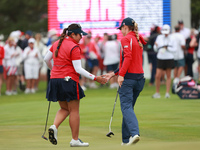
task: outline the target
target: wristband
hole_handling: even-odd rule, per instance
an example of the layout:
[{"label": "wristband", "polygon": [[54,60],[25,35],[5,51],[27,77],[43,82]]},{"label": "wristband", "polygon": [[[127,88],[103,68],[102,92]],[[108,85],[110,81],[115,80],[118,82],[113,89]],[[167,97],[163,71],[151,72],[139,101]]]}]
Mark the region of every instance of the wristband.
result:
[{"label": "wristband", "polygon": [[97,78],[97,77],[95,75],[94,80],[95,82]]}]

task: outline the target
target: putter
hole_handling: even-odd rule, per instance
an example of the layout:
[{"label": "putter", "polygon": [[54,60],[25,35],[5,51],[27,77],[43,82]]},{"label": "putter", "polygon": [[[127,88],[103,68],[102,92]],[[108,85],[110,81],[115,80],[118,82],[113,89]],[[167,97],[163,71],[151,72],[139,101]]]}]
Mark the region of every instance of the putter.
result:
[{"label": "putter", "polygon": [[44,136],[46,132],[47,125],[49,112],[50,108],[51,101],[49,101],[48,109],[47,114],[46,122],[44,132],[42,136],[43,139],[48,140],[48,138]]},{"label": "putter", "polygon": [[117,95],[116,96],[114,105],[111,117],[109,127],[109,133],[106,134],[106,136],[111,138],[111,135],[115,135],[114,134],[111,130],[111,126],[112,120],[114,113],[115,107],[117,100],[117,99],[119,92],[118,93],[119,89],[118,87],[117,91]]}]

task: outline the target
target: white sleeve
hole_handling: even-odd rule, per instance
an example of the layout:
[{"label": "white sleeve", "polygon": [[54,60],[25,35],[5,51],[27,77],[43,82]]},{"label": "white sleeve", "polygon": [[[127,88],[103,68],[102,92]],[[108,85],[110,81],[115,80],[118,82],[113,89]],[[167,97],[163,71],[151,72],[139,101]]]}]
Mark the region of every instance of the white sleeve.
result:
[{"label": "white sleeve", "polygon": [[4,58],[6,60],[11,58],[10,52],[9,54],[9,50],[6,50],[8,49],[4,47],[4,51],[5,49],[4,53],[5,51]]},{"label": "white sleeve", "polygon": [[82,68],[81,64],[81,60],[74,60],[72,61],[73,65],[73,66],[76,72],[86,77],[87,78],[92,79],[90,80],[94,80],[95,76],[95,75],[89,73],[89,72]]},{"label": "white sleeve", "polygon": [[169,50],[171,52],[176,52],[177,47],[175,41],[176,41],[173,36],[170,36],[170,42],[168,44],[167,50]]},{"label": "white sleeve", "polygon": [[51,61],[53,57],[53,53],[50,51],[48,51],[44,58],[44,61],[50,70],[52,69],[52,62]]},{"label": "white sleeve", "polygon": [[185,43],[185,39],[183,35],[181,35],[181,46],[185,46],[186,42]]},{"label": "white sleeve", "polygon": [[29,49],[25,48],[22,54],[23,59],[24,61],[27,57],[27,54],[28,50]]}]

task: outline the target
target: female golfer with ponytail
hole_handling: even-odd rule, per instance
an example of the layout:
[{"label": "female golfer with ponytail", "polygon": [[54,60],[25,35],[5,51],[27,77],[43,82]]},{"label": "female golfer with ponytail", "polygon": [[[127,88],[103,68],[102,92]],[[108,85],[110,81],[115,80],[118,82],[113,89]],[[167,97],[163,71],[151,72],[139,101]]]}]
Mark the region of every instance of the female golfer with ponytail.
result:
[{"label": "female golfer with ponytail", "polygon": [[[57,145],[57,130],[60,125],[66,118],[69,114],[69,124],[71,129],[72,135],[72,139],[69,145],[73,147],[89,146],[89,143],[82,142],[78,137],[79,133],[80,118],[79,115],[79,107],[80,99],[85,96],[83,91],[79,84],[79,78],[80,74],[88,78],[96,81],[102,84],[104,84],[108,81],[100,76],[96,77],[85,70],[81,67],[81,52],[80,48],[78,44],[82,37],[82,35],[87,35],[81,28],[80,24],[72,24],[68,26],[70,27],[64,29],[60,39],[54,43],[46,55],[44,60],[49,68],[50,68],[51,72],[50,82],[49,82],[46,96],[48,101],[59,102],[60,108],[57,113],[55,118],[54,123],[49,129],[49,139],[52,144]],[[51,61],[53,58],[53,66]]]},{"label": "female golfer with ponytail", "polygon": [[118,83],[120,87],[118,92],[119,92],[121,108],[122,113],[123,117],[122,124],[122,145],[130,145],[136,143],[140,140],[138,121],[134,111],[134,108],[137,98],[142,90],[145,82],[144,75],[144,73],[142,65],[143,59],[142,61],[143,45],[141,44],[146,44],[146,43],[142,37],[138,33],[138,26],[136,22],[131,18],[125,18],[122,22],[121,26],[117,29],[120,29],[124,37],[121,40],[121,45],[122,49],[120,55],[120,63],[119,68],[115,71],[111,73],[105,75],[106,78],[109,79],[116,75],[118,75]]}]

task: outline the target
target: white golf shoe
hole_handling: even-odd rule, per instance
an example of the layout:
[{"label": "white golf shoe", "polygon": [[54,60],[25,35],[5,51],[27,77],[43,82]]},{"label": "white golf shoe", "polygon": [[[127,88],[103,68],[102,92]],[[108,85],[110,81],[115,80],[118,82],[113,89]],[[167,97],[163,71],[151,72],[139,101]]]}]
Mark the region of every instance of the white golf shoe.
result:
[{"label": "white golf shoe", "polygon": [[139,135],[135,135],[135,136],[132,137],[132,135],[129,139],[129,141],[126,145],[136,144],[140,139]]},{"label": "white golf shoe", "polygon": [[168,93],[166,93],[165,96],[165,98],[170,98],[170,94]]},{"label": "white golf shoe", "polygon": [[24,93],[27,94],[31,93],[31,90],[28,88],[27,87]]},{"label": "white golf shoe", "polygon": [[155,93],[152,97],[153,98],[161,98],[160,94],[159,93]]},{"label": "white golf shoe", "polygon": [[57,145],[57,129],[55,125],[51,125],[49,129],[48,128],[49,136],[49,140],[52,144]]},{"label": "white golf shoe", "polygon": [[76,140],[72,139],[70,143],[70,146],[73,147],[88,147],[89,145],[89,143],[82,142],[80,139]]}]

